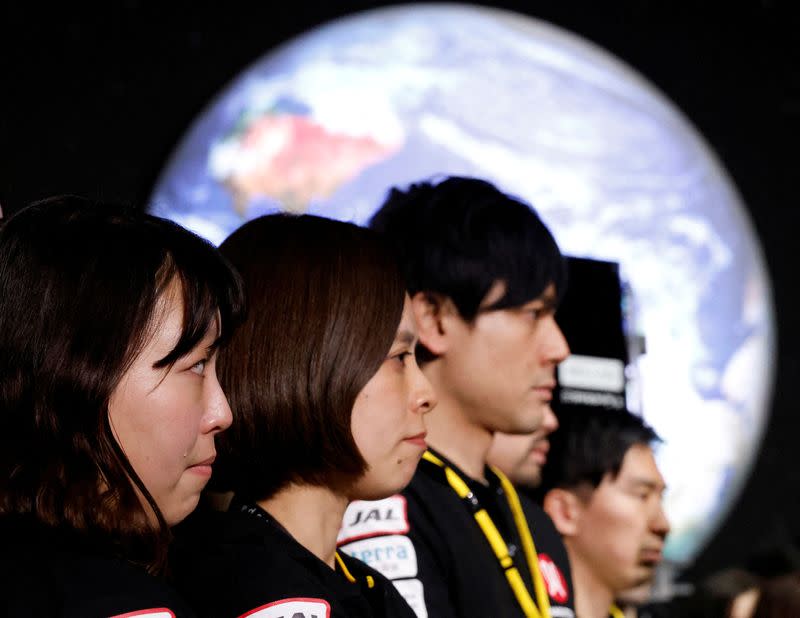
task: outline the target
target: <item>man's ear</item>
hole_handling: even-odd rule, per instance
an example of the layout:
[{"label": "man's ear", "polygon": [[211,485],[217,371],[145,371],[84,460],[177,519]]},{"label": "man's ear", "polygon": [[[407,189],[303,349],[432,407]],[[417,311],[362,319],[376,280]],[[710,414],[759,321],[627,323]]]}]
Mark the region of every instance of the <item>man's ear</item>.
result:
[{"label": "man's ear", "polygon": [[574,536],[578,532],[582,513],[584,506],[579,497],[571,491],[559,488],[556,488],[551,490],[544,496],[543,507],[552,520],[555,526],[561,535],[565,537]]},{"label": "man's ear", "polygon": [[435,356],[441,356],[448,348],[447,331],[445,325],[445,317],[454,310],[452,302],[435,294],[423,292],[417,292],[411,299],[411,304],[416,320],[420,343]]}]

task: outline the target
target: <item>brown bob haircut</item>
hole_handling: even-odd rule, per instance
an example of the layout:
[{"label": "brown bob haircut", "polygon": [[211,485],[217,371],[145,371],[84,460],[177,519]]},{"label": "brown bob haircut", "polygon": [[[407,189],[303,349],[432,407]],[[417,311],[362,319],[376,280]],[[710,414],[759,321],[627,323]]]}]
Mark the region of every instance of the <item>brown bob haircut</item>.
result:
[{"label": "brown bob haircut", "polygon": [[392,345],[402,314],[405,285],[397,263],[376,232],[351,224],[308,215],[274,214],[249,221],[222,244],[220,250],[241,273],[248,298],[248,316],[218,359],[218,375],[234,412],[234,426],[219,438],[219,489],[232,489],[241,500],[267,499],[290,484],[304,484],[344,489],[365,472],[366,466],[351,433],[351,414],[357,395],[381,366]]},{"label": "brown bob haircut", "polygon": [[[222,337],[227,337],[242,310],[242,284],[236,273],[210,244],[173,223],[130,208],[65,196],[34,203],[0,225],[0,417],[4,423],[0,438],[0,514],[29,516],[45,526],[73,532],[112,548],[115,552],[156,569],[162,566],[170,534],[160,510],[112,434],[108,412],[109,401],[122,377],[151,337],[160,319],[159,298],[174,281],[180,286],[184,306],[182,332],[173,350],[155,365],[165,370],[193,349],[219,321]],[[139,495],[148,503],[158,523],[154,525]]]}]

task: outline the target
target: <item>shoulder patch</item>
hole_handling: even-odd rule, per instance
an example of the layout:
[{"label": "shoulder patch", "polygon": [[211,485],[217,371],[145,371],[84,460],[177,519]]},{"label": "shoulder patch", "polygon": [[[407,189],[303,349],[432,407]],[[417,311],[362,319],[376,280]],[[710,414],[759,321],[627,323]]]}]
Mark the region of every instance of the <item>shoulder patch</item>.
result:
[{"label": "shoulder patch", "polygon": [[175,614],[167,608],[151,608],[126,613],[113,616],[110,618],[124,618],[143,617],[145,616],[151,618],[176,618]]},{"label": "shoulder patch", "polygon": [[354,501],[347,507],[337,541],[339,545],[375,536],[391,534],[406,534],[409,530],[406,499],[402,495],[398,494],[385,499],[374,501]]},{"label": "shoulder patch", "polygon": [[414,612],[418,618],[428,618],[427,609],[424,598],[424,588],[422,582],[417,579],[406,579],[404,580],[397,580],[392,582]]},{"label": "shoulder patch", "polygon": [[330,604],[323,599],[313,598],[303,598],[300,597],[283,599],[261,606],[241,615],[240,618],[329,618],[330,614]]},{"label": "shoulder patch", "polygon": [[552,559],[546,554],[542,553],[538,555],[539,566],[549,594],[550,598],[559,603],[564,603],[568,601],[569,597],[569,592],[565,578],[558,567]]},{"label": "shoulder patch", "polygon": [[352,542],[340,549],[349,555],[363,562],[389,579],[416,577],[418,569],[416,552],[412,542],[407,536],[397,535],[390,535],[364,539]]}]

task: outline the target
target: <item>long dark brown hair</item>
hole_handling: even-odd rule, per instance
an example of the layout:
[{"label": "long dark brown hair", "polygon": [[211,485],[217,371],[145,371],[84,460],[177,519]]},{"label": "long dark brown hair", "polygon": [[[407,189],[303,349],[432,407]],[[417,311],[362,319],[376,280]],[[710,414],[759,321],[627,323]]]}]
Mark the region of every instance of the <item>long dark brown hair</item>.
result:
[{"label": "long dark brown hair", "polygon": [[[68,195],[35,203],[8,220],[0,229],[0,414],[4,423],[0,441],[0,513],[29,515],[49,527],[72,531],[113,547],[117,552],[157,570],[163,563],[169,531],[159,508],[113,436],[108,413],[109,400],[120,379],[152,335],[160,296],[176,281],[180,286],[184,306],[182,332],[173,350],[156,365],[165,368],[192,350],[219,319],[223,336],[227,338],[242,309],[242,281],[212,245],[175,224],[126,207],[97,203]],[[159,523],[154,526],[137,492],[143,497]]]}]

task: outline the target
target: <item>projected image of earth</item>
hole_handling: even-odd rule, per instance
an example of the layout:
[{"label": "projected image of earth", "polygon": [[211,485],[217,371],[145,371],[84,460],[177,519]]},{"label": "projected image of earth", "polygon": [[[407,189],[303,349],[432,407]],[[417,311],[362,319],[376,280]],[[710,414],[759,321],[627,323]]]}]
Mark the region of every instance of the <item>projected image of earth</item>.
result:
[{"label": "projected image of earth", "polygon": [[196,120],[167,165],[152,197],[152,209],[217,242],[246,220],[277,209],[311,213],[364,223],[381,202],[388,188],[442,173],[484,177],[535,205],[567,254],[619,262],[636,300],[631,327],[646,337],[647,353],[638,360],[640,395],[632,400],[665,440],[658,459],[669,485],[666,504],[673,526],[666,557],[679,562],[690,561],[717,526],[746,477],[766,422],[774,337],[770,287],[759,245],[736,191],[699,135],[664,97],[627,66],[588,42],[540,21],[500,10],[453,5],[407,5],[368,12],[321,27],[264,56],[235,79]]}]

